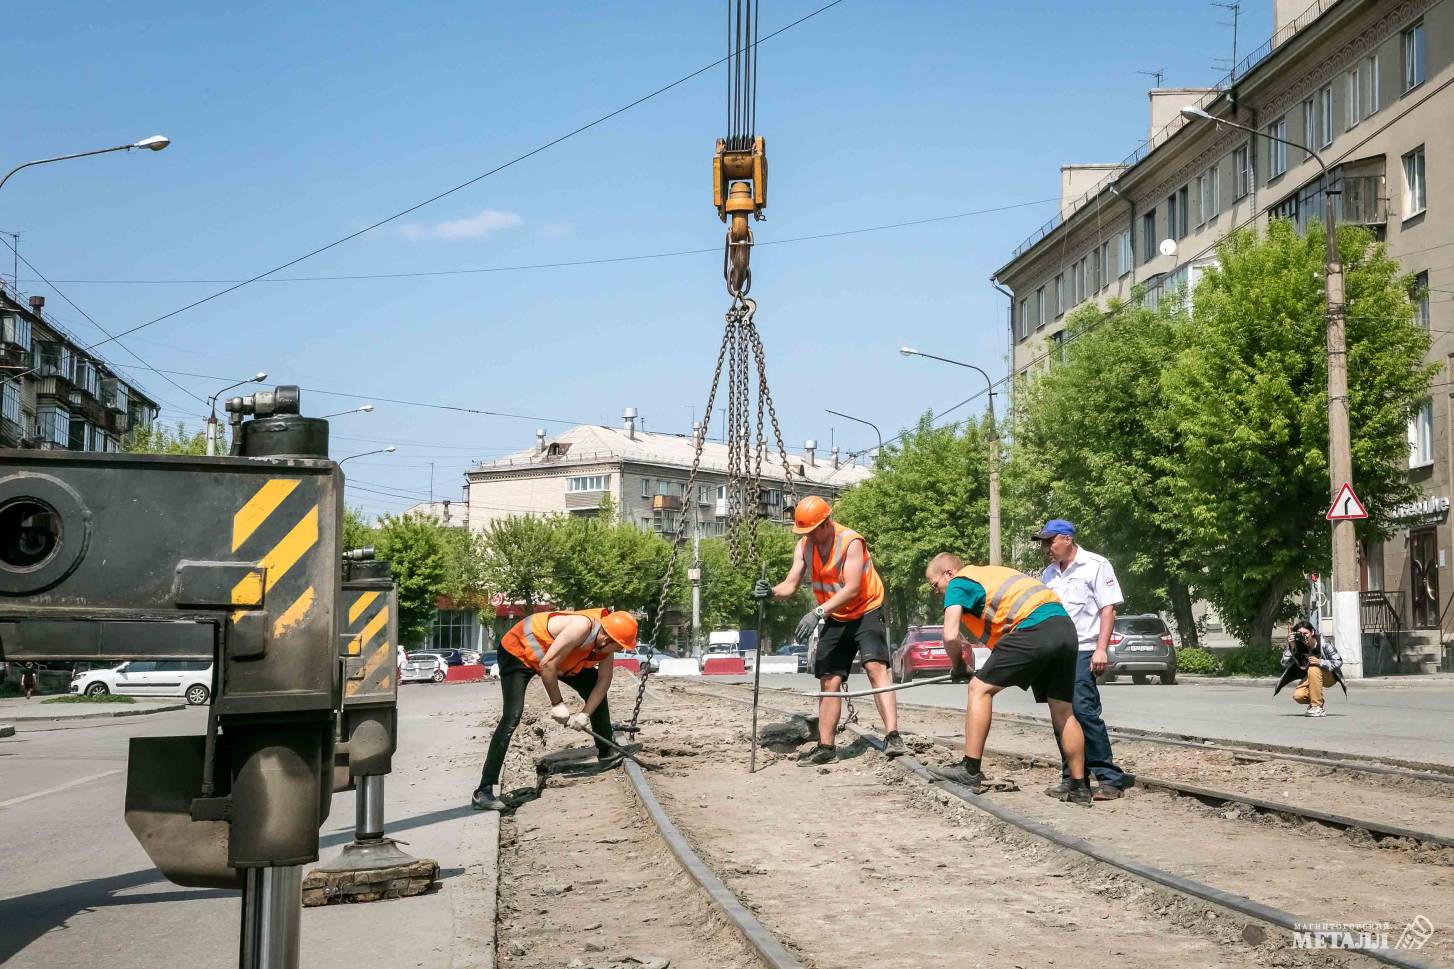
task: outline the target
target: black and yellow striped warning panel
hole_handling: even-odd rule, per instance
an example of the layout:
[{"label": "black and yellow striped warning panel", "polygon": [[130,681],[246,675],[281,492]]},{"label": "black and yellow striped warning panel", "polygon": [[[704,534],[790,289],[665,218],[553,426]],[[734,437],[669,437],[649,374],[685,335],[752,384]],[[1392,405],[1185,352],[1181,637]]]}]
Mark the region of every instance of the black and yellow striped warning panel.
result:
[{"label": "black and yellow striped warning panel", "polygon": [[397,596],[390,582],[372,581],[366,584],[344,583],[340,638],[345,670],[343,697],[345,706],[373,703],[392,703],[396,700],[397,680]]}]

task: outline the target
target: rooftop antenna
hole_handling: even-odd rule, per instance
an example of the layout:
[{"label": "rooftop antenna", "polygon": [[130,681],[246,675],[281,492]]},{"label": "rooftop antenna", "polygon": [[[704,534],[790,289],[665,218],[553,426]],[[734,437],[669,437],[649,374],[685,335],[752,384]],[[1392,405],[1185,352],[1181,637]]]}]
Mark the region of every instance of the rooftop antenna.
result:
[{"label": "rooftop antenna", "polygon": [[21,233],[2,230],[0,230],[0,235],[10,236],[11,241],[10,248],[12,249],[13,257],[13,264],[12,289],[18,298],[20,292],[18,282],[18,264],[19,260],[18,251],[18,241]]},{"label": "rooftop antenna", "polygon": [[1232,18],[1231,22],[1219,21],[1219,25],[1232,28],[1232,43],[1231,54],[1227,69],[1229,76],[1234,73],[1238,64],[1237,55],[1238,45],[1239,19],[1241,2],[1219,2],[1219,0],[1212,0],[1211,5],[1230,11]]},{"label": "rooftop antenna", "polygon": [[1154,78],[1156,88],[1162,88],[1165,73],[1165,69],[1157,69],[1153,70],[1138,70],[1136,73]]}]

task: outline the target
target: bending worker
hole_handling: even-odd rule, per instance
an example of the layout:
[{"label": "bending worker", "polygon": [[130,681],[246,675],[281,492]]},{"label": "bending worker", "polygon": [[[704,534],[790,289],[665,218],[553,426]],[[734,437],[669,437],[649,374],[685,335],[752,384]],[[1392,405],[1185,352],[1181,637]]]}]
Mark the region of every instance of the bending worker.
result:
[{"label": "bending worker", "polygon": [[[830,505],[820,497],[808,496],[795,506],[793,532],[805,537],[798,542],[789,575],[777,586],[760,579],[752,590],[756,598],[789,599],[796,591],[807,572],[818,606],[806,614],[797,627],[796,638],[801,641],[818,632],[813,674],[819,678],[823,692],[839,692],[850,673],[854,657],[861,653],[864,670],[874,687],[889,686],[891,653],[883,612],[884,590],[863,536],[832,521]],[[826,764],[837,760],[835,738],[842,700],[823,696],[819,705],[819,743],[803,759],[805,763]],[[899,756],[907,751],[897,729],[896,700],[893,692],[874,696],[885,730],[888,756]]]},{"label": "bending worker", "polygon": [[[930,585],[944,597],[943,644],[951,661],[954,681],[968,683],[963,761],[945,768],[929,768],[935,774],[980,794],[986,787],[980,763],[991,724],[993,696],[1010,685],[1033,690],[1036,702],[1048,703],[1057,741],[1070,773],[1070,784],[1052,797],[1089,806],[1093,797],[1086,778],[1084,736],[1072,708],[1077,662],[1077,631],[1056,594],[1039,581],[1009,568],[994,566],[965,566],[960,556],[946,552],[935,556],[925,573]],[[973,652],[960,627],[991,650],[983,668],[972,672]]]},{"label": "bending worker", "polygon": [[[538,674],[552,705],[550,717],[562,725],[612,738],[612,725],[607,700],[614,665],[612,658],[617,649],[635,650],[639,625],[630,613],[596,608],[569,612],[537,612],[518,623],[500,640],[499,669],[503,705],[501,716],[490,743],[479,787],[471,797],[474,809],[502,811],[506,806],[495,794],[509,742],[522,717],[526,686]],[[615,766],[623,756],[598,739],[596,745],[599,764],[604,768]],[[573,714],[562,698],[560,682],[568,684],[584,701],[583,709]]]}]

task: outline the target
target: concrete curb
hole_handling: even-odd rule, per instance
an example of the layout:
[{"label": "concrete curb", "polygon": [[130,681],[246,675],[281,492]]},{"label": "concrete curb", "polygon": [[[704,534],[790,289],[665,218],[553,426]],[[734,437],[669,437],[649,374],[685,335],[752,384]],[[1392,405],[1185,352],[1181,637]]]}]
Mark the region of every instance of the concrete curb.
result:
[{"label": "concrete curb", "polygon": [[467,882],[467,888],[454,892],[453,918],[454,934],[451,952],[456,969],[496,969],[499,868],[500,814],[492,811],[480,812],[466,823],[466,834],[461,840],[457,863],[465,870],[459,877]]},{"label": "concrete curb", "polygon": [[129,716],[139,716],[185,709],[188,704],[182,703],[145,706],[139,709],[126,709],[114,711],[74,714],[44,714],[13,716],[6,713],[7,719],[13,723],[46,721],[50,722],[101,719]]}]

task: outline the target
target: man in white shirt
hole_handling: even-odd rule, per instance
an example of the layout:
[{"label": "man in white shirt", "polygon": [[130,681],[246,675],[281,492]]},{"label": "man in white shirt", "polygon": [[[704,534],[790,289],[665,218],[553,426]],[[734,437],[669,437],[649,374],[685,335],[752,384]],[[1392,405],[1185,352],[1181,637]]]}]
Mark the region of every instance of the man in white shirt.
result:
[{"label": "man in white shirt", "polygon": [[[1114,762],[1096,679],[1108,667],[1108,648],[1114,625],[1116,606],[1124,601],[1113,567],[1108,560],[1075,544],[1075,525],[1063,519],[1052,519],[1034,535],[1049,562],[1040,580],[1058,595],[1077,630],[1079,645],[1073,703],[1074,714],[1085,736],[1085,759],[1087,771],[1094,774],[1098,783],[1093,799],[1101,801],[1121,798],[1127,777]],[[1063,764],[1061,784],[1051,792],[1070,785],[1068,771]]]}]

